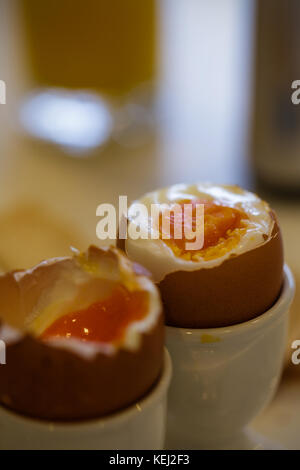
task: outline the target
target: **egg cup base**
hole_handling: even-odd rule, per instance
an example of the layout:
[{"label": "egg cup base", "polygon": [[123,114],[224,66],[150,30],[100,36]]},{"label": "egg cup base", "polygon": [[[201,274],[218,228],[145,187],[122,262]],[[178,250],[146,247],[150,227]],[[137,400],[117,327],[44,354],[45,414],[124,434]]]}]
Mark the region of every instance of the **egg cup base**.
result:
[{"label": "egg cup base", "polygon": [[41,421],[19,415],[0,406],[0,425],[1,431],[0,450],[14,450],[18,449],[25,450],[79,450],[152,449],[162,449],[164,445],[167,392],[171,378],[172,366],[169,354],[165,348],[163,368],[159,380],[148,394],[133,405],[112,415],[103,418],[80,422],[64,423]]}]

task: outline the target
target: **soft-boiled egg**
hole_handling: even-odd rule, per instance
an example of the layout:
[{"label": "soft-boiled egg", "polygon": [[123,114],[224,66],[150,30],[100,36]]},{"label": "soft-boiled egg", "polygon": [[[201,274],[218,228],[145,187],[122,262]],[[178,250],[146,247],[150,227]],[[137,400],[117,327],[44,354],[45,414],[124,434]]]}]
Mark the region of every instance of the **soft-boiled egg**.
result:
[{"label": "soft-boiled egg", "polygon": [[[206,183],[199,183],[194,185],[180,184],[148,193],[132,204],[128,212],[128,223],[131,228],[127,240],[119,240],[119,246],[123,248],[131,259],[145,266],[152,274],[160,289],[165,310],[167,324],[175,326],[201,328],[225,326],[248,320],[266,311],[277,299],[282,285],[283,273],[283,251],[280,231],[276,217],[268,204],[256,195],[237,186],[229,186]],[[197,220],[203,223],[199,225],[202,236],[202,244],[197,248],[189,248],[190,239],[185,238],[185,229],[197,235]],[[174,207],[182,207],[182,216],[176,218]],[[186,205],[190,205],[190,217],[186,218],[184,210]],[[135,231],[141,233],[140,237],[130,237],[136,224]],[[167,221],[171,227],[168,233],[164,233],[164,225]],[[153,214],[157,214],[157,208],[161,207],[158,224]],[[148,209],[136,216],[141,204]],[[203,207],[202,218],[197,215],[197,207]],[[181,229],[182,236],[178,238],[176,232]]]},{"label": "soft-boiled egg", "polygon": [[62,420],[84,419],[101,416],[126,407],[144,395],[158,378],[162,365],[164,339],[162,309],[159,292],[144,269],[128,260],[119,250],[90,247],[86,253],[75,253],[73,257],[48,260],[29,270],[7,273],[0,276],[0,337],[7,345],[6,364],[0,371],[0,403],[18,412],[41,419]]}]

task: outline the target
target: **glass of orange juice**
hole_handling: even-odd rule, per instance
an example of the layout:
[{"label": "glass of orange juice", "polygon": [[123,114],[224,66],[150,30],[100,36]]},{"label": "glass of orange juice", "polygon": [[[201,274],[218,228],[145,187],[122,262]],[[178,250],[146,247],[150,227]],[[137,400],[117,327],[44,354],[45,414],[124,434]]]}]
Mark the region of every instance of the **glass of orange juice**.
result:
[{"label": "glass of orange juice", "polygon": [[146,89],[148,94],[152,96],[154,87],[157,65],[156,61],[157,13],[156,0],[53,0],[49,1],[33,0],[20,0],[20,11],[24,26],[24,37],[30,73],[34,86],[62,88],[75,91],[82,90],[95,92],[117,105],[125,103],[136,89]]}]

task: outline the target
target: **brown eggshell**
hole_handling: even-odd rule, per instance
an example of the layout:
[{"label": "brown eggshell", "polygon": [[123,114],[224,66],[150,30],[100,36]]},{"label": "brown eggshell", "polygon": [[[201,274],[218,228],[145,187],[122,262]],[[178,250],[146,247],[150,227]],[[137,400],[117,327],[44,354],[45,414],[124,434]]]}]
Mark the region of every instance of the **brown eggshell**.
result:
[{"label": "brown eggshell", "polygon": [[179,271],[170,273],[158,284],[162,297],[167,324],[171,326],[190,328],[211,328],[227,326],[247,321],[263,313],[273,305],[278,297],[282,286],[283,278],[283,249],[281,233],[276,221],[272,235],[268,241],[262,245],[245,253],[228,259],[217,267],[192,271]]},{"label": "brown eggshell", "polygon": [[118,236],[116,241],[116,245],[118,249],[123,250],[121,251],[126,252],[126,246],[125,248],[126,242],[125,244],[126,240],[124,239],[119,238],[119,236]]},{"label": "brown eggshell", "polygon": [[[122,348],[112,355],[101,353],[89,358],[78,352],[74,352],[48,343],[44,343],[37,338],[14,328],[14,332],[21,337],[7,343],[5,365],[0,365],[0,403],[15,411],[34,418],[60,421],[79,420],[100,417],[117,411],[133,403],[147,393],[158,378],[162,367],[164,336],[163,316],[161,313],[152,329],[142,334],[140,345],[136,351],[130,351]],[[39,289],[40,285],[44,286],[55,277],[59,265],[54,262],[36,267],[27,279],[28,285],[28,309],[33,304],[36,293]],[[14,311],[13,325],[17,322],[16,314],[19,310],[18,286],[14,279],[13,272],[0,277],[0,310],[10,308]],[[135,264],[137,275],[144,275],[144,270]],[[0,327],[0,337],[6,326],[3,321]],[[57,263],[69,263],[71,259],[57,260]],[[116,256],[109,252],[103,256]],[[4,318],[8,323],[7,313]]]}]

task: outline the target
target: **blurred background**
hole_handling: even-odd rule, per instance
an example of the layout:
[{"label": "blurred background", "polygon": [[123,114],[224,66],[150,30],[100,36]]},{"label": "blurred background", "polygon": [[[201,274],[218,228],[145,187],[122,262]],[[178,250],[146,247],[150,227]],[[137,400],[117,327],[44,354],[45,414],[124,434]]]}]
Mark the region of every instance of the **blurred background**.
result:
[{"label": "blurred background", "polygon": [[[0,105],[0,266],[3,270],[28,267],[44,258],[68,254],[70,245],[84,250],[89,243],[96,243],[96,207],[103,202],[116,204],[120,194],[131,200],[150,190],[169,184],[202,180],[237,184],[258,192],[270,201],[278,212],[284,235],[287,259],[300,285],[300,251],[298,244],[300,227],[300,109],[291,102],[292,82],[300,78],[299,30],[300,4],[297,0],[82,0],[0,0],[0,79],[6,82],[6,105]],[[297,433],[300,414],[298,376],[295,366],[287,366],[283,384],[273,404],[255,423],[257,429],[289,446],[300,445]],[[297,295],[293,306],[287,358],[289,363],[291,340],[300,338],[300,300]]]}]

